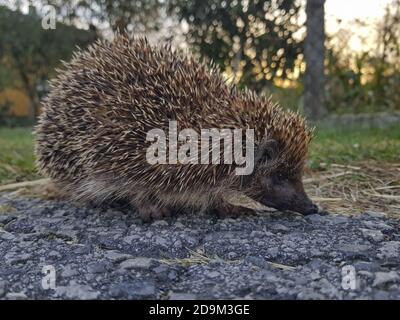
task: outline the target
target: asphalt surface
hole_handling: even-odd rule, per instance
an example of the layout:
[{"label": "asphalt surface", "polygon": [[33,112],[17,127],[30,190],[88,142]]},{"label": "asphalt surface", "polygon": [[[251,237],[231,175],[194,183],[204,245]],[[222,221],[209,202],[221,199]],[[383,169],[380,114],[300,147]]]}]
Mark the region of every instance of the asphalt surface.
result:
[{"label": "asphalt surface", "polygon": [[78,207],[64,202],[12,197],[1,195],[0,203],[0,299],[250,299],[400,299],[400,221],[388,219],[384,213],[368,212],[352,216],[328,215],[313,215],[306,217],[288,213],[278,213],[242,216],[236,219],[222,219],[208,214],[185,214],[150,223],[143,223],[133,209],[128,207],[90,208]]}]

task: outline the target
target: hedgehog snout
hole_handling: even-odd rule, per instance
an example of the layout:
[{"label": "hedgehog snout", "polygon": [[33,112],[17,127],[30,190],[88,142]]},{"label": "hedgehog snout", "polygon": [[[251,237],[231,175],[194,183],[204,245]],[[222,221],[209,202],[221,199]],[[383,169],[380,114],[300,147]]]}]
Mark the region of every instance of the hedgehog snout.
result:
[{"label": "hedgehog snout", "polygon": [[265,205],[281,210],[288,210],[300,213],[304,215],[315,214],[319,212],[318,208],[307,195],[302,184],[301,179],[284,179],[274,176],[276,177],[264,178],[262,195],[260,201]]},{"label": "hedgehog snout", "polygon": [[305,215],[317,214],[319,211],[319,209],[317,205],[316,205],[310,201],[310,205],[307,206],[303,212],[299,212],[302,214]]}]

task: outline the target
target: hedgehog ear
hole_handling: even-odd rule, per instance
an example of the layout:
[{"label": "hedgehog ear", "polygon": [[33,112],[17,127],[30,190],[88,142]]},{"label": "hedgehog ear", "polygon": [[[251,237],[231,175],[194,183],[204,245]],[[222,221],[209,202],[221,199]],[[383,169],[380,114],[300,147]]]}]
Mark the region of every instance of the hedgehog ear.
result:
[{"label": "hedgehog ear", "polygon": [[254,159],[255,167],[264,165],[276,159],[278,155],[278,144],[276,140],[270,139],[263,139],[259,145],[256,150]]}]

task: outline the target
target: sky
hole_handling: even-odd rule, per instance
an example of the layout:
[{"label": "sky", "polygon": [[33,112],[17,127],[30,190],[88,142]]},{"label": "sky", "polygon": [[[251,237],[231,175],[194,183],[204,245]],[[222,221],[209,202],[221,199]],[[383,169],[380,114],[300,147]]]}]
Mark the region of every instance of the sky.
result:
[{"label": "sky", "polygon": [[356,18],[364,19],[373,18],[380,18],[383,14],[385,5],[389,4],[392,0],[326,0],[325,8],[327,16],[327,23],[331,23],[333,18],[340,18],[347,21]]},{"label": "sky", "polygon": [[[367,50],[374,49],[375,35],[374,24],[384,16],[384,8],[393,1],[391,0],[326,0],[325,8],[326,34],[335,34],[340,28],[344,29],[348,29],[354,34],[350,39],[348,44],[351,49],[356,50]],[[355,18],[366,24],[363,28],[354,24]],[[338,19],[341,19],[341,24],[338,24]],[[362,38],[364,38],[364,42],[362,42]]]}]

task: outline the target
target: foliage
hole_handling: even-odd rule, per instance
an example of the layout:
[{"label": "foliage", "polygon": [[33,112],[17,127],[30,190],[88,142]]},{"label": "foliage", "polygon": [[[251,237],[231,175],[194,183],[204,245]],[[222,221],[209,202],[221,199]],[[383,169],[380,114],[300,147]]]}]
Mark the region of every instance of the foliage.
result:
[{"label": "foliage", "polygon": [[13,11],[5,7],[0,7],[0,61],[8,68],[13,70],[17,77],[14,81],[13,85],[22,87],[29,97],[31,102],[32,112],[32,118],[36,115],[40,97],[40,88],[43,92],[46,81],[54,73],[54,68],[60,63],[60,59],[68,59],[76,45],[84,46],[94,40],[94,34],[74,27],[58,24],[56,29],[43,29],[41,23],[41,18],[35,10],[30,10],[29,14],[25,15],[17,11]]},{"label": "foliage", "polygon": [[8,115],[11,108],[11,103],[7,100],[5,101],[0,103],[0,126],[2,126],[9,125],[8,120]]},{"label": "foliage", "polygon": [[[327,105],[330,111],[339,113],[350,112],[354,113],[389,110],[400,110],[400,0],[395,0],[387,6],[385,15],[375,27],[376,33],[375,49],[356,52],[348,50],[347,46],[351,36],[351,31],[344,29],[340,29],[337,34],[331,35],[327,42],[327,96],[328,94]],[[359,21],[354,21],[354,25],[361,28],[365,22]]]},{"label": "foliage", "polygon": [[169,4],[169,11],[176,15],[179,20],[187,24],[186,38],[188,42],[200,55],[211,59],[219,65],[221,69],[230,73],[239,84],[248,86],[259,91],[278,77],[285,79],[294,71],[296,63],[302,52],[301,43],[295,35],[301,27],[298,22],[300,5],[298,1],[290,0],[244,1],[194,0],[171,0]]},{"label": "foliage", "polygon": [[[166,16],[181,26],[189,48],[199,55],[215,62],[224,70],[227,76],[242,87],[247,86],[258,91],[273,93],[282,106],[302,109],[304,89],[303,33],[305,25],[300,17],[306,1],[299,0],[256,0],[252,1],[232,0],[114,0],[37,0],[41,7],[47,3],[56,7],[58,21],[56,30],[42,30],[40,20],[40,15],[32,9],[27,16],[0,6],[0,87],[17,86],[24,89],[30,98],[32,106],[36,106],[45,89],[46,80],[50,78],[60,59],[68,60],[75,45],[84,46],[103,30],[110,29],[114,31],[126,28],[136,34],[159,30],[158,34],[166,34]],[[348,26],[329,36],[326,42],[326,105],[331,113],[366,112],[385,110],[400,110],[400,22],[400,0],[393,0],[386,8],[385,16],[376,24],[377,36],[371,41],[373,35],[367,35],[368,41],[377,45],[373,50],[349,50],[348,43],[353,31]],[[91,31],[85,31],[75,28],[76,25],[88,25]],[[355,29],[365,22],[356,20],[353,25]]]},{"label": "foliage", "polygon": [[117,31],[128,30],[132,31],[136,34],[145,32],[148,30],[154,30],[158,28],[160,23],[160,11],[165,1],[159,0],[82,0],[78,1],[72,0],[44,0],[44,3],[52,5],[56,8],[59,17],[62,17],[63,21],[72,24],[78,21],[87,23],[95,30],[103,29],[105,23],[105,27]]}]

